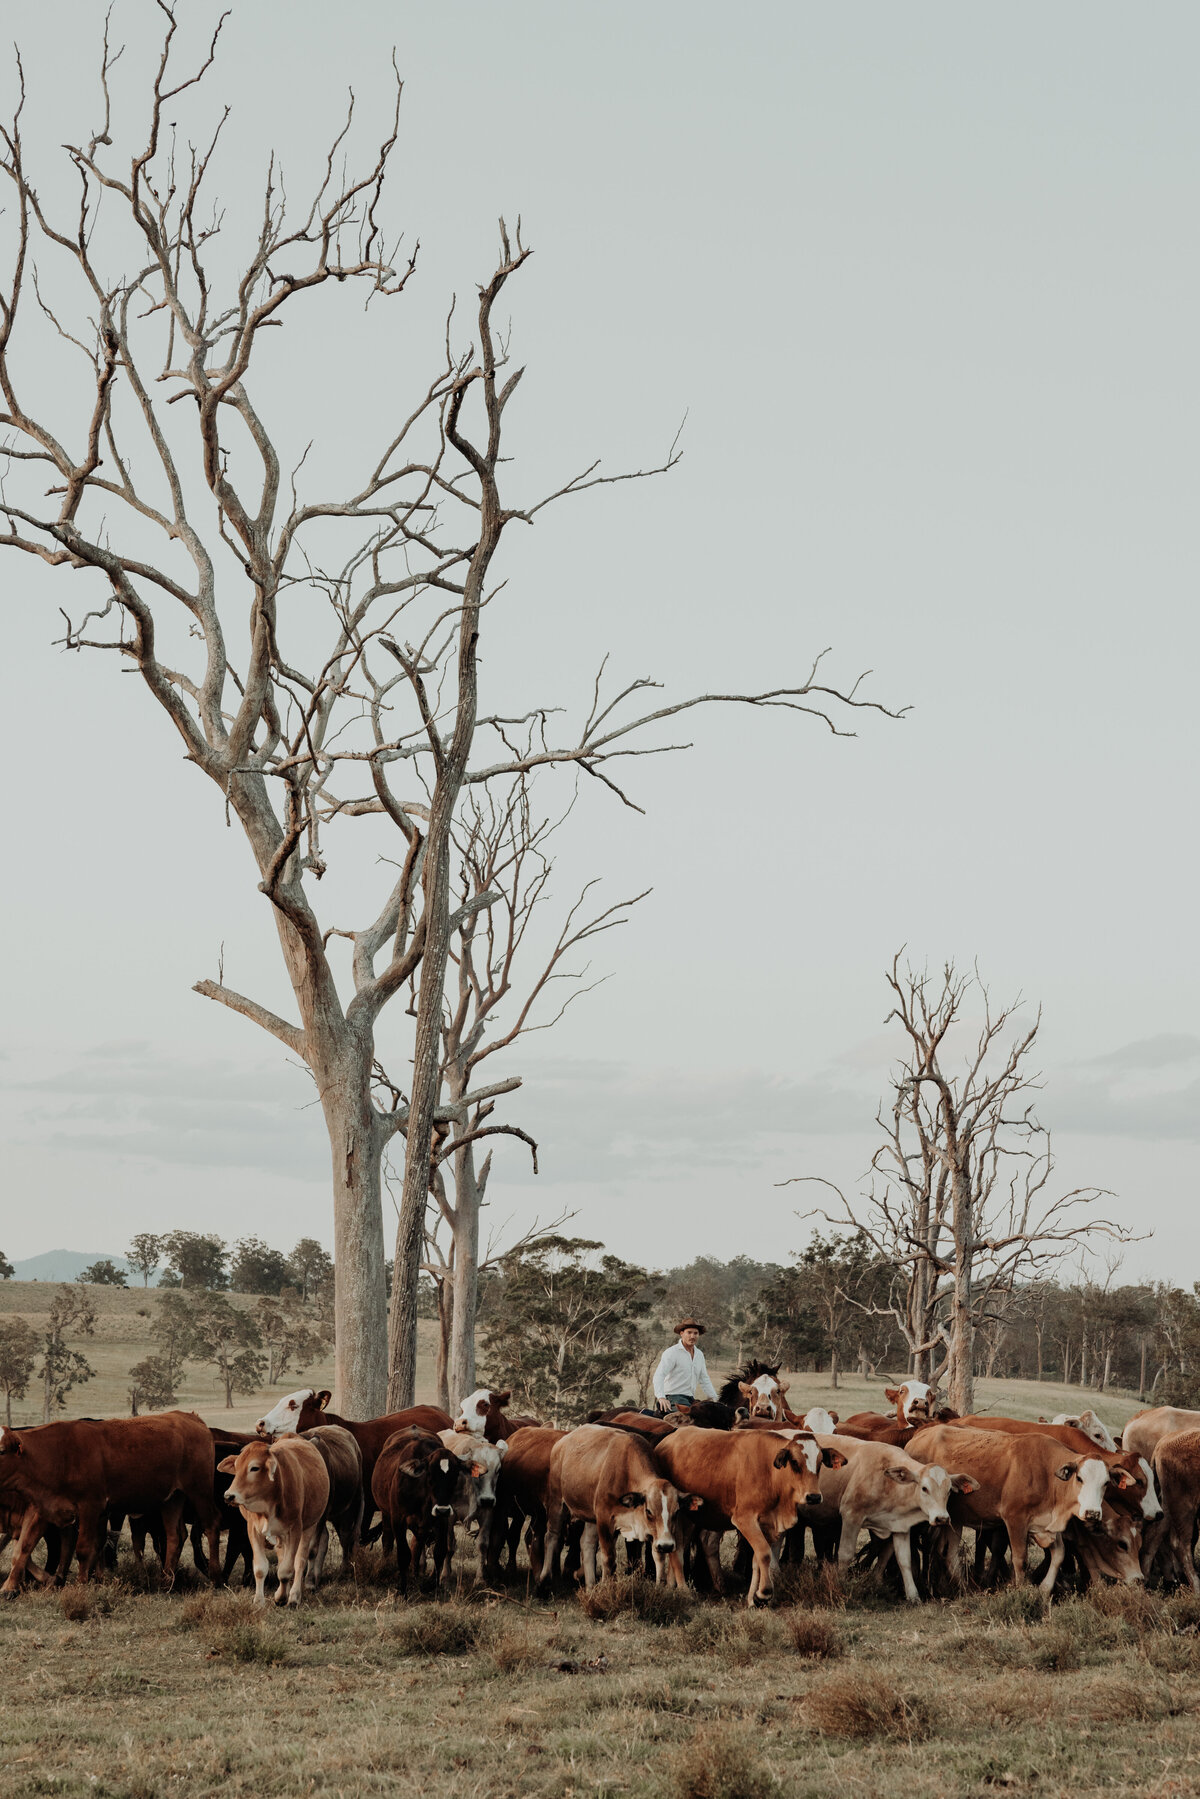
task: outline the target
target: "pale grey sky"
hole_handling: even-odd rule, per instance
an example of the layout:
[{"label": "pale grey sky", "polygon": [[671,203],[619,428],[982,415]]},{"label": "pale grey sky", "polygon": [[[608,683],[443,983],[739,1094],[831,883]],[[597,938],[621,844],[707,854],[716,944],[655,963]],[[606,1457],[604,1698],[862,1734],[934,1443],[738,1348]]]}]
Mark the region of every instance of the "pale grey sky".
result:
[{"label": "pale grey sky", "polygon": [[[1057,1131],[1063,1180],[1113,1188],[1115,1216],[1156,1236],[1129,1252],[1131,1271],[1200,1277],[1200,995],[1195,954],[1197,319],[1198,15],[1190,6],[756,5],[357,5],[288,7],[236,5],[212,95],[232,101],[238,177],[226,183],[229,232],[252,230],[266,145],[300,177],[353,87],[375,137],[392,42],[406,80],[394,215],[423,247],[387,374],[424,371],[450,296],[490,270],[497,213],[520,214],[536,255],[510,291],[515,357],[528,365],[515,437],[527,492],[601,454],[610,468],[657,459],[687,410],[683,463],[666,480],[577,502],[505,546],[511,635],[488,646],[485,679],[577,703],[605,649],[619,674],[659,676],[672,692],[775,684],[829,643],[838,675],[873,667],[872,692],[914,709],[901,725],[866,717],[852,742],[782,715],[697,716],[691,753],[638,769],[644,820],[589,792],[564,838],[561,892],[598,873],[613,897],[651,885],[655,892],[595,959],[613,978],[510,1062],[527,1086],[509,1114],[541,1138],[543,1174],[534,1182],[517,1147],[498,1152],[494,1222],[577,1206],[576,1229],[659,1263],[704,1251],[783,1257],[804,1238],[784,1175],[817,1172],[852,1185],[869,1157],[871,1116],[886,1075],[884,968],[901,943],[918,962],[977,958],[997,994],[1043,1004],[1044,1117]],[[302,1078],[268,1040],[190,993],[224,945],[229,979],[283,1005],[274,935],[241,843],[144,694],[112,669],[50,647],[73,578],[44,575],[3,560],[9,663],[3,723],[8,792],[0,1123],[6,1172],[1,1246],[12,1257],[62,1245],[120,1250],[134,1229],[183,1223],[286,1241],[329,1231],[325,1141]],[[97,5],[48,0],[21,25],[33,143],[52,147],[92,126]],[[374,339],[344,347],[333,394],[280,364],[276,416],[334,462],[388,422]],[[114,34],[133,40],[155,9],[118,4]]]}]

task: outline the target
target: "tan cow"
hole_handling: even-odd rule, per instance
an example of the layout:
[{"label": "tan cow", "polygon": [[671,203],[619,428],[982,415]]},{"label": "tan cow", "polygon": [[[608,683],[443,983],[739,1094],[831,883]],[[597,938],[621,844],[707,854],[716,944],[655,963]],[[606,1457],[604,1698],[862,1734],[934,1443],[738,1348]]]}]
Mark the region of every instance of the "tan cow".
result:
[{"label": "tan cow", "polygon": [[684,1426],[656,1446],[655,1459],[676,1488],[699,1496],[705,1502],[698,1515],[704,1549],[716,1591],[724,1591],[718,1551],[721,1532],[735,1527],[751,1550],[753,1562],[747,1605],[768,1601],[781,1537],[796,1524],[802,1506],[820,1504],[818,1473],[822,1466],[839,1467],[844,1459],[839,1451],[822,1447],[813,1435],[797,1431],[791,1438],[769,1431],[720,1432]]},{"label": "tan cow", "polygon": [[1115,1452],[1118,1446],[1115,1438],[1093,1409],[1089,1408],[1078,1414],[1056,1414],[1051,1419],[1040,1418],[1039,1422],[1057,1425],[1068,1425],[1081,1431],[1098,1447],[1109,1453]]},{"label": "tan cow", "polygon": [[546,1492],[546,1532],[540,1588],[547,1588],[553,1575],[564,1514],[587,1521],[581,1548],[585,1585],[589,1590],[596,1582],[596,1551],[604,1578],[615,1575],[616,1536],[652,1544],[657,1582],[662,1583],[670,1575],[678,1588],[686,1585],[676,1538],[680,1509],[698,1510],[701,1501],[688,1494],[681,1494],[662,1471],[649,1444],[633,1434],[601,1425],[585,1425],[571,1432],[552,1448]]},{"label": "tan cow", "polygon": [[1144,1456],[1152,1462],[1157,1444],[1169,1434],[1200,1429],[1200,1411],[1168,1406],[1162,1406],[1138,1412],[1123,1428],[1121,1438],[1123,1448]]},{"label": "tan cow", "polygon": [[973,1476],[977,1489],[958,1495],[958,1521],[949,1526],[954,1538],[954,1562],[961,1572],[961,1531],[963,1523],[977,1530],[1003,1523],[1008,1535],[1016,1584],[1025,1582],[1029,1536],[1051,1551],[1048,1568],[1038,1586],[1047,1595],[1053,1588],[1065,1551],[1062,1535],[1069,1518],[1077,1517],[1086,1524],[1101,1524],[1105,1490],[1110,1478],[1119,1489],[1132,1485],[1132,1478],[1124,1468],[1111,1469],[1101,1454],[1077,1455],[1043,1434],[1010,1434],[952,1425],[932,1425],[916,1433],[907,1447],[912,1458]]},{"label": "tan cow", "polygon": [[329,1503],[330,1479],[325,1460],[315,1444],[301,1437],[289,1436],[269,1444],[264,1441],[250,1444],[218,1465],[219,1470],[232,1476],[226,1498],[242,1510],[251,1542],[257,1604],[265,1604],[265,1582],[270,1566],[268,1546],[277,1549],[279,1586],[275,1604],[300,1605],[305,1571]]},{"label": "tan cow", "polygon": [[1197,1513],[1200,1508],[1200,1429],[1187,1429],[1166,1434],[1160,1438],[1153,1452],[1153,1466],[1159,1482],[1166,1523],[1166,1541],[1176,1576],[1187,1582],[1195,1592],[1200,1592],[1200,1579],[1195,1566],[1193,1548],[1196,1536]]},{"label": "tan cow", "polygon": [[950,1474],[945,1468],[917,1460],[898,1447],[819,1433],[819,1445],[839,1452],[845,1458],[841,1466],[820,1468],[820,1505],[809,1518],[807,1508],[802,1523],[841,1525],[838,1567],[844,1575],[853,1565],[860,1533],[865,1527],[876,1536],[889,1536],[908,1603],[921,1603],[913,1575],[910,1532],[916,1524],[950,1525],[949,1500],[951,1492],[970,1493],[978,1483],[967,1473]]}]

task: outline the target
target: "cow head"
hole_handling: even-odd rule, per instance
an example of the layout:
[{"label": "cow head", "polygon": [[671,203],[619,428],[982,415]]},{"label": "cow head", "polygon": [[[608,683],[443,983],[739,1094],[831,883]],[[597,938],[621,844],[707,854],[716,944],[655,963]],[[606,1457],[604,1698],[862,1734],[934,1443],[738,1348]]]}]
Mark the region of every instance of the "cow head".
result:
[{"label": "cow head", "polygon": [[885,1388],[885,1398],[896,1407],[897,1420],[902,1425],[913,1425],[920,1421],[931,1421],[936,1417],[937,1399],[935,1390],[926,1383],[914,1380],[908,1380],[898,1386]]},{"label": "cow head", "polygon": [[759,1417],[775,1421],[785,1416],[783,1400],[787,1390],[787,1384],[780,1381],[775,1373],[766,1370],[748,1381],[738,1381],[738,1390],[744,1398],[750,1418]]},{"label": "cow head", "polygon": [[663,1580],[667,1560],[677,1547],[680,1514],[698,1509],[702,1502],[699,1496],[680,1492],[666,1479],[650,1479],[643,1488],[630,1491],[620,1497],[614,1521],[618,1530],[629,1540],[649,1540],[655,1558],[657,1579]]},{"label": "cow head", "polygon": [[965,1474],[952,1475],[944,1468],[935,1464],[924,1465],[909,1461],[887,1466],[885,1476],[899,1488],[919,1507],[925,1519],[931,1524],[942,1525],[950,1522],[949,1503],[951,1494],[956,1491],[968,1493],[976,1490],[979,1484],[973,1477]]},{"label": "cow head", "polygon": [[0,1427],[0,1454],[18,1455],[23,1453],[23,1446],[18,1432],[6,1425]]},{"label": "cow head", "polygon": [[277,1491],[277,1459],[274,1451],[265,1442],[248,1444],[235,1455],[228,1456],[217,1464],[217,1471],[231,1476],[225,1498],[231,1504],[235,1504],[247,1511],[266,1516],[271,1510]]},{"label": "cow head", "polygon": [[1107,1453],[1115,1453],[1117,1446],[1116,1441],[1108,1429],[1093,1410],[1089,1408],[1080,1414],[1059,1414],[1047,1421],[1043,1415],[1038,1422],[1050,1422],[1055,1425],[1064,1425],[1080,1431]]},{"label": "cow head", "polygon": [[406,1490],[406,1502],[412,1510],[419,1511],[427,1506],[434,1516],[448,1516],[452,1514],[455,1494],[463,1468],[457,1456],[453,1454],[438,1440],[420,1439],[414,1441],[406,1458],[396,1469],[396,1479]]},{"label": "cow head", "polygon": [[1101,1523],[1105,1487],[1111,1477],[1117,1488],[1124,1488],[1132,1484],[1132,1478],[1126,1469],[1112,1469],[1098,1458],[1084,1457],[1064,1464],[1056,1471],[1059,1480],[1073,1488],[1072,1514],[1087,1524],[1097,1526]]},{"label": "cow head", "polygon": [[[800,1430],[792,1433],[788,1443],[773,1457],[772,1468],[785,1477],[790,1473],[794,1477],[792,1489],[798,1511],[801,1503],[815,1505],[820,1504],[819,1474],[822,1467],[836,1468],[845,1465],[846,1457],[836,1449],[821,1446],[810,1432]],[[771,1433],[763,1433],[769,1440]]]},{"label": "cow head", "polygon": [[814,1407],[805,1413],[803,1419],[804,1428],[809,1431],[826,1435],[835,1434],[839,1416],[819,1407]]},{"label": "cow head", "polygon": [[[502,1462],[509,1446],[505,1439],[490,1444],[482,1436],[447,1430],[438,1433],[439,1439],[457,1460],[460,1471],[458,1478],[459,1515],[468,1523],[478,1521],[480,1554],[486,1556],[497,1499],[497,1484]],[[465,1511],[460,1503],[466,1500]]]},{"label": "cow head", "polygon": [[321,1415],[328,1406],[331,1398],[330,1389],[316,1390],[310,1388],[297,1391],[284,1397],[267,1413],[257,1421],[254,1428],[257,1434],[271,1438],[313,1427],[321,1422]]},{"label": "cow head", "polygon": [[454,1420],[455,1432],[487,1436],[489,1421],[492,1426],[489,1440],[495,1441],[498,1427],[502,1422],[502,1409],[511,1401],[511,1391],[480,1389],[463,1399]]}]

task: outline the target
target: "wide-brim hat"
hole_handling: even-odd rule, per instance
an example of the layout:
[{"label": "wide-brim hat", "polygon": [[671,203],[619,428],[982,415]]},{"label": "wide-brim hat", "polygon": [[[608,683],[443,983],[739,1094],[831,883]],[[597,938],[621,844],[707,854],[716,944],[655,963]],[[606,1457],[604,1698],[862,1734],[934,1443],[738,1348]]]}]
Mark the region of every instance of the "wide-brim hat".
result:
[{"label": "wide-brim hat", "polygon": [[694,1319],[687,1318],[673,1326],[674,1334],[680,1334],[687,1329],[694,1329],[701,1334],[705,1334],[705,1325]]}]

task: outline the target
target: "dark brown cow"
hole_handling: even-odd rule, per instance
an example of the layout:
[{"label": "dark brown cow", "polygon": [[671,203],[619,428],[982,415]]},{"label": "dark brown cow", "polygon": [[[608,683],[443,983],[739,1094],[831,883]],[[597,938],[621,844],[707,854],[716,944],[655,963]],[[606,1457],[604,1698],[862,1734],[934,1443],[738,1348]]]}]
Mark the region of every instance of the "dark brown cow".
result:
[{"label": "dark brown cow", "polygon": [[327,1424],[299,1433],[304,1440],[314,1444],[324,1460],[329,1478],[329,1498],[308,1564],[306,1578],[315,1590],[319,1586],[328,1550],[330,1525],[337,1532],[344,1564],[349,1562],[359,1537],[364,1506],[361,1452],[353,1436],[341,1426]]},{"label": "dark brown cow", "polygon": [[209,1428],[194,1414],[174,1411],[141,1418],[63,1421],[19,1430],[0,1428],[0,1501],[25,1502],[25,1520],[10,1573],[0,1593],[11,1594],[18,1590],[33,1546],[47,1522],[63,1528],[76,1524],[80,1582],[87,1582],[104,1543],[108,1511],[138,1515],[157,1509],[162,1513],[166,1536],[162,1581],[171,1586],[181,1544],[184,1507],[190,1504],[209,1537],[208,1572],[215,1581],[218,1570],[217,1512],[213,1497],[213,1450]]},{"label": "dark brown cow", "polygon": [[497,1515],[492,1538],[492,1576],[498,1573],[501,1547],[508,1543],[510,1573],[516,1564],[516,1552],[522,1526],[529,1521],[531,1567],[536,1573],[542,1566],[546,1525],[546,1497],[552,1451],[567,1433],[550,1427],[527,1425],[507,1439],[508,1447],[497,1481]]},{"label": "dark brown cow", "polygon": [[765,1602],[769,1598],[779,1539],[794,1525],[804,1503],[819,1504],[818,1472],[821,1466],[840,1467],[845,1459],[837,1450],[823,1449],[809,1433],[798,1433],[790,1440],[770,1432],[745,1431],[728,1433],[687,1427],[675,1431],[655,1448],[656,1461],[678,1490],[696,1494],[705,1502],[697,1517],[715,1587],[723,1589],[717,1549],[721,1532],[735,1527],[751,1549],[753,1565],[747,1603]]},{"label": "dark brown cow", "polygon": [[1161,1435],[1153,1449],[1153,1467],[1159,1483],[1166,1522],[1165,1553],[1170,1564],[1168,1573],[1187,1583],[1195,1592],[1200,1592],[1200,1577],[1197,1573],[1194,1557],[1197,1517],[1200,1510],[1200,1429],[1186,1429]]},{"label": "dark brown cow", "polygon": [[417,1427],[407,1427],[393,1433],[376,1459],[372,1480],[373,1501],[383,1516],[383,1547],[385,1556],[395,1547],[400,1588],[407,1588],[411,1559],[407,1532],[414,1534],[413,1553],[419,1562],[427,1543],[432,1540],[436,1581],[440,1582],[447,1549],[447,1533],[453,1526],[453,1503],[461,1466],[457,1458],[437,1437]]}]

